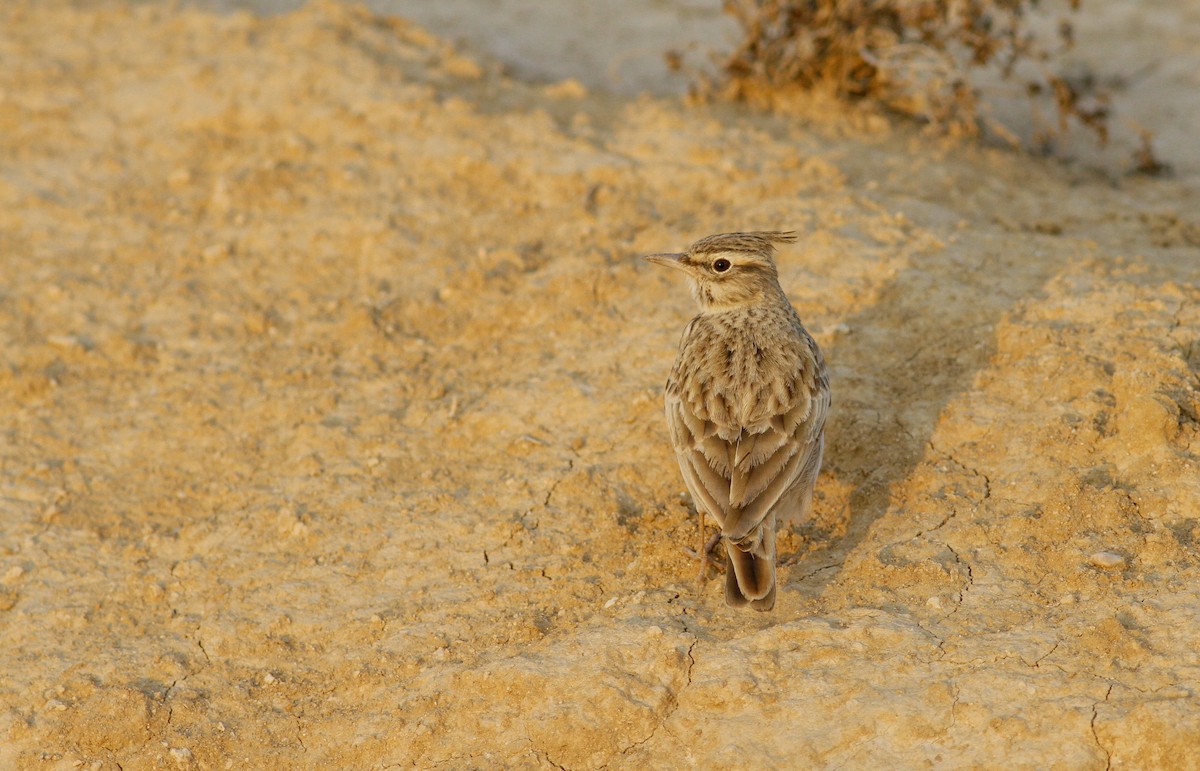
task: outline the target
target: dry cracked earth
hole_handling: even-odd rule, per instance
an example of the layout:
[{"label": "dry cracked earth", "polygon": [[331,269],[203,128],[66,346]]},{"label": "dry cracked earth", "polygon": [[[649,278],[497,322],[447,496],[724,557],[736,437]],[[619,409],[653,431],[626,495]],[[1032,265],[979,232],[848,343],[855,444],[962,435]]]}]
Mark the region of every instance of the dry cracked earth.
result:
[{"label": "dry cracked earth", "polygon": [[[175,6],[14,1],[0,7],[0,471],[0,766],[7,768],[640,768],[827,767],[1196,768],[1200,729],[1200,476],[1200,226],[1196,192],[1171,179],[1109,177],[996,149],[942,141],[817,103],[787,116],[591,94],[576,83],[525,84],[407,22],[328,2],[269,19]],[[796,228],[802,239],[779,255],[784,287],[827,354],[835,397],[815,517],[783,534],[780,602],[769,615],[727,610],[717,580],[695,583],[696,521],[669,448],[659,394],[692,303],[684,285],[636,259],[726,229]]]}]

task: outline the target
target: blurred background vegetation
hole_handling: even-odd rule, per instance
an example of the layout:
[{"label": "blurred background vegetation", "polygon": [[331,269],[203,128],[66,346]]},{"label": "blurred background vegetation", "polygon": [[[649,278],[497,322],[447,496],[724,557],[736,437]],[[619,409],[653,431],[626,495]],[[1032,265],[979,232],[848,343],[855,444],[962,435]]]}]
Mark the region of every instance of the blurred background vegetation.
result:
[{"label": "blurred background vegetation", "polygon": [[724,8],[738,20],[744,36],[723,65],[723,77],[704,85],[702,90],[752,102],[774,104],[796,90],[828,90],[845,101],[869,103],[924,122],[940,132],[975,135],[985,131],[1017,143],[1015,131],[993,116],[981,99],[980,82],[989,77],[1011,82],[1031,99],[1031,108],[1049,102],[1054,118],[1037,127],[1036,139],[1048,139],[1077,123],[1090,129],[1101,143],[1107,140],[1110,97],[1091,77],[1056,70],[1053,61],[1076,42],[1070,15],[1079,10],[1078,0],[1071,2],[1049,33],[1028,22],[1037,0],[726,0]]}]

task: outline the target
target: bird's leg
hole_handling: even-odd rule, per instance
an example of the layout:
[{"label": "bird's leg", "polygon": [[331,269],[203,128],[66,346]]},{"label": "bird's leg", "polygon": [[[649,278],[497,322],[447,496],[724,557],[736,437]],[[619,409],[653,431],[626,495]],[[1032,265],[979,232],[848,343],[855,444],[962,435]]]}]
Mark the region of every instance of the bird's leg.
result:
[{"label": "bird's leg", "polygon": [[722,536],[719,530],[706,540],[705,533],[703,512],[698,512],[698,522],[701,548],[698,553],[688,548],[682,549],[688,556],[698,559],[700,563],[698,582],[703,584],[706,579],[709,566],[714,564],[710,556],[712,550],[720,541]]},{"label": "bird's leg", "polygon": [[[707,541],[703,543],[700,559],[699,583],[703,584],[706,580],[709,566],[715,564],[711,558],[711,552],[721,540],[722,536],[720,531],[716,531]],[[703,542],[703,526],[701,529],[701,536]]]}]

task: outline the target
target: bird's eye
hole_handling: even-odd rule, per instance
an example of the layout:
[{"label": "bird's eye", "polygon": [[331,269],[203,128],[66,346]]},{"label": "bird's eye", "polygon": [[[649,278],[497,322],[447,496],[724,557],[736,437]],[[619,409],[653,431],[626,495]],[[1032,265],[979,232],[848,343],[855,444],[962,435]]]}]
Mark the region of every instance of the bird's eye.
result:
[{"label": "bird's eye", "polygon": [[731,265],[730,261],[724,258],[719,258],[713,262],[712,267],[715,272],[722,273],[727,271],[730,269]]}]

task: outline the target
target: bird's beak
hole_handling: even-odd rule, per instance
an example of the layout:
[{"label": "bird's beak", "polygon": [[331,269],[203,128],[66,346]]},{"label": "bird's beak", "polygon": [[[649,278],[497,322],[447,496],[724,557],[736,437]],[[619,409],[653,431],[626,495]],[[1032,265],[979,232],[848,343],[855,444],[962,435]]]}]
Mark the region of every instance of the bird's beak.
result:
[{"label": "bird's beak", "polygon": [[662,253],[647,255],[643,259],[650,262],[682,270],[687,270],[687,266],[682,259],[687,255],[684,253]]}]

